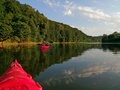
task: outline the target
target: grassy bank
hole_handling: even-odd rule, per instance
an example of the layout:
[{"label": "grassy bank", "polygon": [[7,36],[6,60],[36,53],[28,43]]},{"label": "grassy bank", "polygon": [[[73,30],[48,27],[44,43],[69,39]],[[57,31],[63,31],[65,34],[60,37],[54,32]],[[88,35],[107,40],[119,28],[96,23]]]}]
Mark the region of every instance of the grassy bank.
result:
[{"label": "grassy bank", "polygon": [[0,47],[12,46],[16,46],[21,45],[26,46],[33,45],[41,43],[42,42],[22,42],[24,43],[12,42],[13,43],[9,42],[0,42]]},{"label": "grassy bank", "polygon": [[[15,42],[0,42],[0,47],[12,46],[16,46],[20,45],[27,46],[32,45],[41,44],[43,42],[25,42],[21,43]],[[100,44],[102,42],[53,42],[53,44]],[[50,44],[52,43],[47,42]]]}]

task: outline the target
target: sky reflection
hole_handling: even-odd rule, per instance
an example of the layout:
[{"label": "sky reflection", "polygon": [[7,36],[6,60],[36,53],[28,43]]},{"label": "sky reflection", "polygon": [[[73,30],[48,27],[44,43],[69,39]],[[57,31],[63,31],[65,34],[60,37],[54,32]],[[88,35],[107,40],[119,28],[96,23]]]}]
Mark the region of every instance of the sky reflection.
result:
[{"label": "sky reflection", "polygon": [[41,81],[45,84],[49,86],[53,86],[60,84],[64,84],[68,85],[72,83],[77,83],[76,81],[82,82],[79,80],[83,79],[88,78],[94,79],[92,78],[98,78],[96,77],[100,76],[104,77],[105,73],[112,73],[116,74],[120,73],[120,55],[115,55],[111,52],[107,51],[107,52],[102,51],[104,50],[98,49],[92,49],[90,50],[89,50],[85,52],[80,56],[79,56],[72,58],[66,62],[65,62],[61,64],[56,64],[50,67],[45,71],[41,73],[40,74],[40,75],[36,77],[36,80],[40,80]]}]

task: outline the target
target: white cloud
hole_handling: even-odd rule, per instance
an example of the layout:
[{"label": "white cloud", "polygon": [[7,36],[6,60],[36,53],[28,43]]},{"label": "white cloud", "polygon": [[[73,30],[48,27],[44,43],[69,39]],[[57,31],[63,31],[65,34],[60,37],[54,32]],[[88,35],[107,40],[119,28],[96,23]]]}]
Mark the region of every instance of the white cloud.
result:
[{"label": "white cloud", "polygon": [[115,12],[117,13],[113,13],[114,18],[115,17],[118,17],[120,20],[120,12]]},{"label": "white cloud", "polygon": [[76,16],[74,17],[81,15],[85,16],[92,20],[96,21],[100,21],[104,23],[108,22],[107,23],[109,22],[110,23],[112,17],[111,16],[111,15],[105,13],[101,10],[93,7],[86,7],[80,6],[74,3],[75,2],[66,1],[64,5],[60,5],[64,8],[64,15],[69,15],[67,16],[72,15]]},{"label": "white cloud", "polygon": [[[73,19],[74,17],[79,19],[78,20],[78,21],[81,20],[81,17],[85,17],[86,21],[87,19],[86,23],[88,23],[87,21],[91,22],[92,20],[92,23],[98,23],[103,25],[105,25],[103,26],[107,28],[100,27],[102,28],[95,28],[96,26],[94,28],[92,27],[76,27],[81,30],[86,34],[89,35],[103,35],[104,33],[107,34],[113,33],[114,31],[118,31],[118,28],[120,32],[119,26],[120,22],[120,12],[116,12],[106,13],[104,10],[96,8],[97,7],[89,7],[81,6],[76,3],[72,2],[68,0],[67,0],[64,2],[59,1],[55,0],[44,0],[44,2],[50,6],[55,8],[58,7],[60,8],[60,10],[64,15],[69,16],[75,16],[71,18]],[[90,0],[92,1],[96,3],[97,3],[97,0]]]},{"label": "white cloud", "polygon": [[[111,18],[115,18],[115,15],[117,19],[118,17],[120,20],[120,12],[116,12],[111,15],[105,13],[101,10],[94,7],[86,7],[80,6],[76,4],[73,2],[68,1],[68,0],[64,2],[66,3],[60,3],[58,0],[56,3],[56,0],[44,0],[43,2],[49,5],[49,6],[62,7],[64,8],[64,14],[67,15],[72,15],[70,14],[75,13],[75,11],[79,12],[88,17],[92,19],[100,21],[98,20],[104,20],[108,21],[109,20],[105,20],[109,18],[110,19]],[[95,2],[98,0],[91,0]]]},{"label": "white cloud", "polygon": [[70,10],[66,11],[64,11],[64,15],[73,15],[72,11]]},{"label": "white cloud", "polygon": [[72,3],[74,2],[65,1],[65,4],[61,5],[64,9],[64,12],[63,10],[64,15],[74,15],[74,13],[73,13],[76,8],[76,4]]},{"label": "white cloud", "polygon": [[89,27],[81,27],[83,26],[79,27],[81,26],[77,27],[77,28],[86,34],[92,36],[97,36],[105,34],[110,34],[114,32],[115,32],[116,29],[111,28],[107,28],[107,29],[104,28],[100,29],[102,28]]},{"label": "white cloud", "polygon": [[106,14],[100,10],[99,9],[95,9],[90,7],[78,7],[78,9],[81,13],[82,11],[82,14],[92,19],[100,21],[100,20],[104,20],[110,18],[111,16],[107,14]]},{"label": "white cloud", "polygon": [[45,3],[51,6],[54,5],[49,1],[51,0],[44,0],[44,4]]},{"label": "white cloud", "polygon": [[113,18],[114,20],[112,21],[119,23],[120,23],[120,12],[117,12],[113,13]]},{"label": "white cloud", "polygon": [[51,0],[44,0],[44,2],[51,6],[58,6],[63,8],[64,9],[63,13],[65,14],[63,15],[74,15],[78,14],[78,11],[80,15],[81,14],[93,20],[102,21],[106,21],[104,22],[108,21],[109,18],[111,18],[111,16],[107,14],[106,14],[101,10],[95,8],[89,7],[83,7],[78,5],[73,2],[67,1],[66,0],[64,4],[63,4],[59,2],[55,2],[54,0],[49,1]]},{"label": "white cloud", "polygon": [[66,1],[64,5],[59,5],[62,6],[64,9],[64,15],[74,15],[76,18],[77,14],[79,14],[85,16],[92,20],[101,22],[105,24],[119,24],[120,22],[120,12],[116,12],[109,14],[106,13],[101,10],[94,7],[86,7],[80,6],[74,3],[75,2]]},{"label": "white cloud", "polygon": [[43,2],[47,4],[52,7],[57,6],[57,7],[60,6],[60,2],[56,2],[49,0],[44,0]]}]

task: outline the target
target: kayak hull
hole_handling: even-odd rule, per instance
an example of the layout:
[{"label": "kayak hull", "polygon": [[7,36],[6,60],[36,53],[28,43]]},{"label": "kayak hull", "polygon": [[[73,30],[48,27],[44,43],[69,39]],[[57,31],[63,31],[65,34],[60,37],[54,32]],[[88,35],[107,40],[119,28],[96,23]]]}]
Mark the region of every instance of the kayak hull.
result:
[{"label": "kayak hull", "polygon": [[25,72],[21,65],[20,65],[17,61],[16,59],[14,63],[13,61],[8,70],[6,70],[6,71],[0,78],[0,90],[42,90],[42,89],[41,85],[33,80],[31,75]]},{"label": "kayak hull", "polygon": [[50,48],[49,44],[48,46],[46,45],[42,45],[41,44],[40,49],[49,49]]},{"label": "kayak hull", "polygon": [[47,52],[49,50],[50,46],[48,45],[49,46],[43,45],[42,46],[41,44],[40,49],[42,52]]}]

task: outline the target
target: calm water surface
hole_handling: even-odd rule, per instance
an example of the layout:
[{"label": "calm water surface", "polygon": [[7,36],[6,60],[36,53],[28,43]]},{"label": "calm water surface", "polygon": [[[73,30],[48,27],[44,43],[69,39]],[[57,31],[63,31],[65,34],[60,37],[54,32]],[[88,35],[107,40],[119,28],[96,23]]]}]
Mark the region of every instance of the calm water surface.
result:
[{"label": "calm water surface", "polygon": [[34,80],[38,82],[42,85],[43,89],[44,90],[120,90],[120,45],[118,44],[106,45],[108,44],[103,45],[89,44],[76,44],[78,45],[73,44],[67,45],[68,44],[64,45],[52,45],[49,51],[45,52],[40,51],[39,46],[35,45],[36,46],[29,46],[5,47],[1,47],[0,52],[0,75],[8,68],[10,63],[15,59],[19,59],[18,60],[22,65],[25,70],[33,76]]}]

